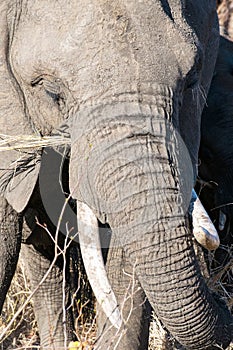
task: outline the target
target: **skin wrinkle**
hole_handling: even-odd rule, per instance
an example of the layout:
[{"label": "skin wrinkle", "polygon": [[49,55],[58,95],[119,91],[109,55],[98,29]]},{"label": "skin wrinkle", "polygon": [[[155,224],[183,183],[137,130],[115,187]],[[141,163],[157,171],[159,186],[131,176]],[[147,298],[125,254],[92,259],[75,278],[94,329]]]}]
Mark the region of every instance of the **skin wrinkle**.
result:
[{"label": "skin wrinkle", "polygon": [[[149,103],[150,110],[153,110],[153,116],[154,112],[154,111],[158,110],[158,115],[161,115],[160,114],[159,110],[164,112],[165,108],[167,112],[172,114],[172,111],[167,102],[163,97],[164,96],[158,96],[158,97],[151,94],[146,94],[144,93],[140,98],[141,102],[138,104],[139,110],[140,112],[143,105],[143,101],[146,105],[146,101],[147,95],[150,99],[151,98],[153,97],[154,101],[150,100],[150,105]],[[135,102],[135,106],[137,106],[137,94],[134,92],[129,93],[131,94],[125,93],[120,95],[114,94],[112,103],[120,102],[123,103]],[[96,109],[96,114],[95,112],[95,108],[92,112],[92,117],[96,118],[95,119],[95,123],[97,131],[98,130],[99,120],[103,126],[105,124],[105,120],[101,113],[98,114],[98,108],[104,108],[101,106],[106,106],[110,101],[110,97],[107,98],[102,101],[103,104],[99,106],[97,104]],[[116,117],[115,116],[111,118],[110,117],[106,118],[106,122],[107,121],[109,125],[111,122],[115,122]],[[116,119],[120,120],[120,118],[125,118],[125,114],[118,114]],[[87,124],[85,128],[90,128],[93,121],[89,119],[91,124]],[[134,121],[136,126],[141,120],[141,118],[137,118],[139,119]],[[134,118],[139,117],[141,117],[139,111],[138,114],[134,116]],[[151,86],[152,89],[156,91],[156,86],[155,88]],[[143,99],[145,99],[145,103],[144,101]],[[133,117],[132,115],[131,118]]]},{"label": "skin wrinkle", "polygon": [[[149,164],[149,172],[151,175],[152,184],[153,188],[156,188],[157,187],[154,180],[155,180],[152,175],[154,171],[153,172],[154,168],[153,170],[153,164],[151,164],[151,159],[153,154],[152,147],[150,147],[151,145],[151,140],[149,139],[147,139],[146,145],[147,151],[147,157],[148,157],[150,161]],[[157,194],[153,192],[154,196],[154,201],[156,204],[156,198],[155,200],[156,195]]]}]

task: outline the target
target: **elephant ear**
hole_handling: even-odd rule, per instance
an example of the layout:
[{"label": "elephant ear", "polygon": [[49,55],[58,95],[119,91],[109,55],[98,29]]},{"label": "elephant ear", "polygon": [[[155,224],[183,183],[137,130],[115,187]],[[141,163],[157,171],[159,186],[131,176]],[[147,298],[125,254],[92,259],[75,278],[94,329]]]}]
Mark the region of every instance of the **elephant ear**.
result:
[{"label": "elephant ear", "polygon": [[[39,135],[33,128],[30,116],[26,115],[23,97],[16,80],[13,69],[10,65],[10,42],[11,34],[8,28],[12,28],[7,21],[8,5],[8,1],[1,1],[0,6],[0,195],[2,195],[7,199],[14,209],[20,212],[24,209],[31,195],[37,180],[39,169],[39,162],[32,157],[32,151],[28,150],[25,152],[20,152],[20,150],[13,150],[7,140],[16,137],[24,135]],[[10,146],[6,149],[5,145]],[[30,156],[28,156],[29,151]]]},{"label": "elephant ear", "polygon": [[[22,212],[26,206],[31,196],[38,178],[40,167],[40,158],[39,154],[37,155],[33,154],[24,159],[19,159],[12,163],[9,168],[6,168],[5,171],[0,170],[0,194],[4,194],[3,195],[11,206],[18,212]],[[0,156],[1,159],[1,153]]]}]

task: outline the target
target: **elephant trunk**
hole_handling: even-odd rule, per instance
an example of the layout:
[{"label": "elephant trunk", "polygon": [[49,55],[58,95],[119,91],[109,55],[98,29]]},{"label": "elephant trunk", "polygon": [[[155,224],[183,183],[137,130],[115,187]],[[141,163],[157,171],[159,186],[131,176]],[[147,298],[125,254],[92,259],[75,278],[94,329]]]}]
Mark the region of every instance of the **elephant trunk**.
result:
[{"label": "elephant trunk", "polygon": [[[135,267],[135,274],[139,280],[152,306],[159,318],[175,338],[187,349],[203,349],[226,348],[229,344],[232,338],[233,327],[232,318],[227,308],[221,300],[208,289],[203,278],[194,252],[192,238],[186,228],[184,220],[165,219],[156,224],[149,230],[142,229],[148,225],[143,222],[130,232],[128,230],[127,235],[136,236],[137,240],[124,246],[125,253]],[[148,235],[148,239],[144,238]]]},{"label": "elephant trunk", "polygon": [[[202,277],[196,260],[191,237],[185,226],[185,214],[189,204],[193,182],[192,167],[188,154],[182,141],[162,112],[152,106],[146,106],[133,103],[105,107],[103,116],[103,111],[98,108],[91,112],[91,118],[86,110],[84,128],[72,135],[72,147],[70,176],[71,192],[79,201],[87,203],[101,221],[108,221],[114,235],[135,268],[135,272],[152,306],[168,330],[188,349],[214,349],[213,344],[227,347],[232,337],[232,319],[225,305],[221,304],[208,290]],[[84,117],[80,114],[78,120]]]}]

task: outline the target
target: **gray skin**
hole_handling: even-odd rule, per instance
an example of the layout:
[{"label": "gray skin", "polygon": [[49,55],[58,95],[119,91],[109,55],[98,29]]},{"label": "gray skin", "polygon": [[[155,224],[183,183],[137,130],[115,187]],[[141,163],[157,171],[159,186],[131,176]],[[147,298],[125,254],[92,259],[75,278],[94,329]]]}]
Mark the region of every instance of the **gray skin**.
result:
[{"label": "gray skin", "polygon": [[[5,134],[37,134],[46,135],[57,134],[61,130],[68,130],[71,146],[69,185],[73,197],[88,204],[102,223],[107,222],[112,230],[112,239],[107,261],[108,276],[124,316],[128,319],[119,335],[100,310],[99,315],[97,349],[140,350],[147,348],[150,307],[148,301],[166,327],[186,349],[213,349],[228,346],[233,334],[233,320],[225,305],[209,291],[202,276],[194,253],[192,237],[187,225],[186,212],[196,171],[200,133],[200,116],[205,101],[203,95],[208,91],[218,45],[218,33],[214,1],[189,1],[184,5],[179,1],[108,1],[96,0],[42,1],[1,1],[0,90],[0,126]],[[17,213],[23,213],[30,230],[30,222],[35,222],[35,212],[53,231],[43,210],[37,186],[40,154],[33,154],[25,167],[28,154],[24,154],[24,167],[17,170],[9,164],[19,158],[19,152],[12,151],[1,154],[2,179],[2,194]],[[35,310],[39,325],[42,347],[63,347],[64,341],[61,318],[61,266],[58,262],[46,284],[35,299]],[[24,247],[32,285],[37,285],[51,258],[44,256],[46,249],[41,249],[46,241],[44,230],[32,224],[32,245]],[[1,263],[15,250],[11,273],[12,277],[19,248],[15,236],[18,231],[12,228],[9,234],[14,250],[6,249],[0,255]],[[72,340],[72,320],[67,315],[68,340]],[[3,274],[3,298],[9,285]],[[187,153],[179,135],[180,133],[188,149],[191,161],[187,161]]]},{"label": "gray skin", "polygon": [[[232,237],[233,223],[233,165],[232,161],[233,147],[232,135],[233,129],[233,79],[232,75],[233,65],[233,43],[226,38],[221,37],[219,51],[216,63],[215,69],[208,96],[206,106],[203,110],[201,128],[201,143],[199,155],[200,159],[199,174],[200,178],[205,181],[205,185],[200,189],[200,193],[202,200],[217,228],[219,233],[221,243],[220,247],[216,251],[211,268],[222,268],[228,263],[232,255],[232,247],[233,241]],[[223,280],[224,286],[229,293],[232,293],[233,276],[229,270]],[[222,228],[220,224],[220,210],[226,217],[226,221]]]}]

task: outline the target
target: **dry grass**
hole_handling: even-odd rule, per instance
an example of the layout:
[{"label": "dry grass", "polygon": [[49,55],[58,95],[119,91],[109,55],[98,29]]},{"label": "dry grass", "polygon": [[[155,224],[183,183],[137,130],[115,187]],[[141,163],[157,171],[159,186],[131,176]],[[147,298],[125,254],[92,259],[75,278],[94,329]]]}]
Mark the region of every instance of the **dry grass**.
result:
[{"label": "dry grass", "polygon": [[157,317],[153,311],[153,321],[151,322],[150,329],[150,335],[149,350],[171,350],[175,349],[175,341],[173,337],[166,331],[160,321]]},{"label": "dry grass", "polygon": [[[0,345],[0,350],[33,350],[40,349],[38,331],[34,313],[33,310],[33,303],[29,302],[14,322],[11,328],[7,331],[3,341]],[[0,318],[0,334],[5,331],[7,325],[18,310],[26,300],[31,293],[30,286],[25,274],[23,263],[19,260],[18,267],[5,301],[2,314]],[[92,320],[91,316],[89,320],[84,315],[88,313],[85,309],[88,301],[83,305],[80,300],[75,300],[74,304],[76,317],[75,328],[78,341],[75,344],[75,350],[84,350],[93,348],[95,337],[95,320]]]},{"label": "dry grass", "polygon": [[[31,301],[24,309],[17,318],[13,324],[11,328],[7,333],[0,347],[1,350],[26,349],[32,349],[32,345],[39,345],[39,339],[37,331],[37,327],[35,319]],[[25,301],[30,293],[30,289],[27,278],[26,278],[24,269],[22,265],[18,266],[18,267],[5,301],[2,314],[0,320],[0,334],[4,331],[6,326],[10,321],[17,311]]]},{"label": "dry grass", "polygon": [[62,137],[63,136],[43,136],[43,137],[35,135],[18,135],[14,136],[2,134],[0,134],[0,152],[2,151],[17,150],[36,149],[40,149],[44,147],[50,147],[48,146],[54,147],[59,146],[66,145],[70,143],[70,139]]},{"label": "dry grass", "polygon": [[[11,328],[7,333],[4,340],[0,346],[0,350],[15,350],[24,349],[33,350],[40,349],[37,327],[32,307],[32,302],[30,302],[16,319]],[[31,291],[24,270],[23,265],[19,264],[18,268],[7,296],[4,306],[3,312],[0,321],[0,334],[4,329],[20,306],[24,303]],[[85,316],[85,308],[87,301],[83,304],[78,300],[75,301],[76,311],[76,332],[78,340],[75,345],[74,350],[92,350],[95,338],[95,321],[93,318],[90,322]],[[179,348],[173,337],[168,334],[156,316],[155,314],[151,323],[150,332],[150,345],[149,350],[178,350]],[[221,274],[210,276],[204,263],[203,255],[198,247],[197,248],[204,274],[208,281],[209,286],[223,296],[228,303],[232,303],[232,297],[225,293],[225,290],[221,282]],[[232,265],[229,264],[225,269],[231,269]],[[233,345],[228,348],[228,350],[233,350]]]},{"label": "dry grass", "polygon": [[232,41],[233,39],[233,4],[232,0],[221,0],[220,2],[219,0],[218,10],[217,8],[218,14],[220,29],[220,31],[222,35],[227,37],[228,39]]}]

